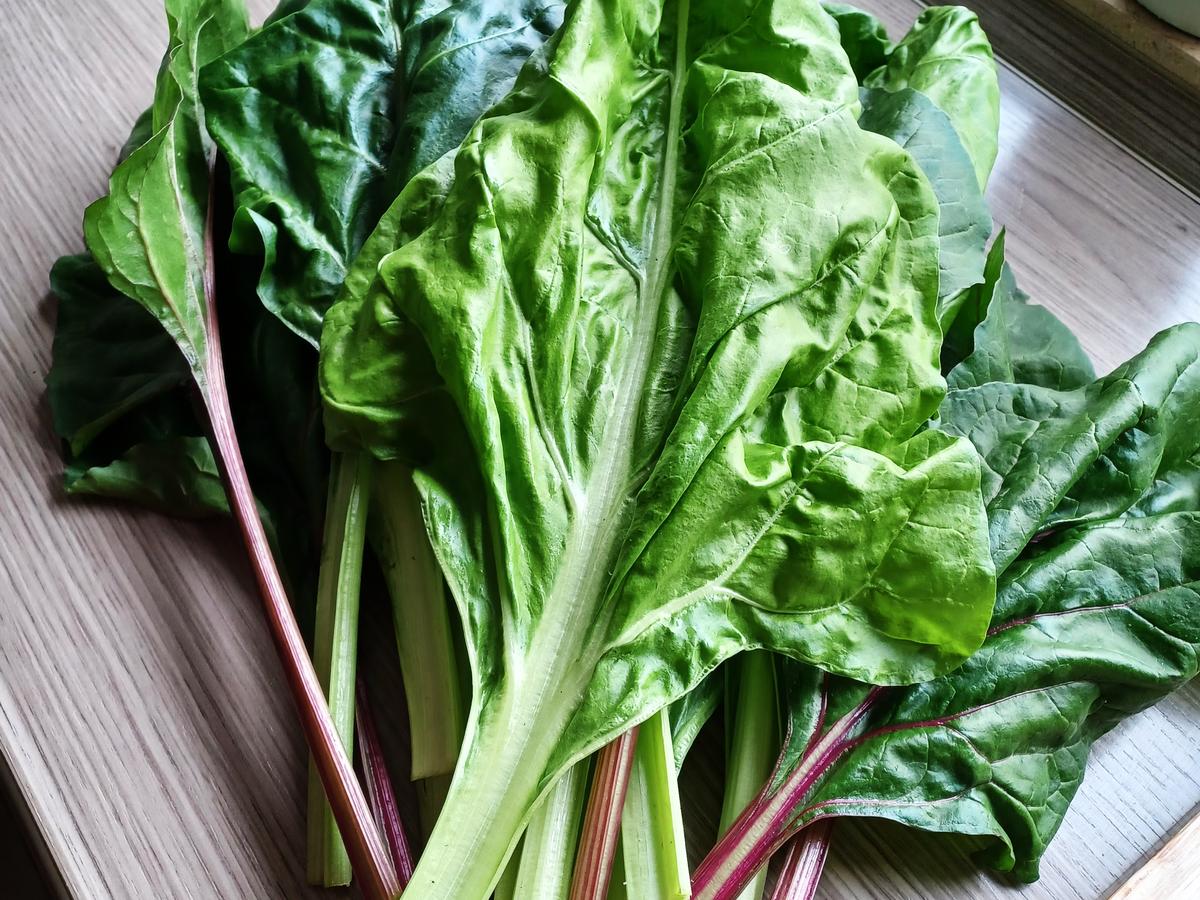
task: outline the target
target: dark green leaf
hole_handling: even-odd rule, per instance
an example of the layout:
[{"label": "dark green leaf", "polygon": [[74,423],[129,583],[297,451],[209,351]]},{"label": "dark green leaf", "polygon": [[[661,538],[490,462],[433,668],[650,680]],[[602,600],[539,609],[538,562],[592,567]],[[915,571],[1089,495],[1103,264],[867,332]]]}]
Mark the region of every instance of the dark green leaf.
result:
[{"label": "dark green leaf", "polygon": [[1026,880],[1036,880],[1039,861],[1081,783],[1091,743],[1125,717],[1147,707],[1195,676],[1200,648],[1200,514],[1195,511],[1113,521],[1073,530],[1057,547],[1014,566],[1000,587],[996,622],[984,647],[956,672],[899,693],[819,787],[799,816],[800,824],[820,815],[854,815],[890,818],[922,829],[990,837],[981,861]]},{"label": "dark green leaf", "polygon": [[984,281],[966,294],[945,337],[942,353],[943,369],[949,371],[950,388],[969,388],[993,381],[1037,385],[1058,390],[1071,390],[1085,386],[1095,379],[1094,367],[1078,340],[1049,310],[1030,302],[1028,297],[1017,288],[1012,271],[1004,259],[1005,234],[1001,232],[989,252]]},{"label": "dark green leaf", "polygon": [[237,211],[232,239],[234,249],[264,258],[258,293],[267,307],[310,343],[318,344],[323,315],[341,287],[349,265],[393,198],[414,173],[458,143],[479,114],[508,90],[519,67],[557,25],[562,5],[546,0],[394,3],[390,0],[313,0],[294,12],[276,18],[252,38],[205,69],[201,83],[209,128],[231,166]]},{"label": "dark green leaf", "polygon": [[995,563],[1002,572],[1037,534],[1074,524],[1111,518],[1128,510],[1161,476],[1190,459],[1200,445],[1200,325],[1188,324],[1161,333],[1137,356],[1104,378],[1074,390],[1061,391],[1039,385],[993,381],[951,390],[939,411],[938,428],[970,439],[985,460],[984,488]]}]

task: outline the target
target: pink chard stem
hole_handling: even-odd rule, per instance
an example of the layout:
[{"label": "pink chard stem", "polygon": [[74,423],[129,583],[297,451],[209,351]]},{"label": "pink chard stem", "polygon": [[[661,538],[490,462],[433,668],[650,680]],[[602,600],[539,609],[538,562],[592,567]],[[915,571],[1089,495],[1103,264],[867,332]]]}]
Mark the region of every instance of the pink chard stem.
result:
[{"label": "pink chard stem", "polygon": [[407,886],[414,869],[414,857],[403,826],[395,793],[386,765],[381,744],[363,683],[359,681],[357,689],[356,726],[360,758],[369,801],[376,821],[384,834],[401,887]]},{"label": "pink chard stem", "polygon": [[635,727],[599,751],[583,825],[570,892],[570,900],[606,900],[620,832],[621,818],[632,769],[639,728]]},{"label": "pink chard stem", "polygon": [[814,900],[829,851],[834,823],[834,819],[823,819],[815,822],[802,830],[791,842],[771,900]]},{"label": "pink chard stem", "polygon": [[767,787],[740,815],[701,863],[693,876],[693,900],[735,900],[754,876],[796,832],[793,822],[801,805],[832,765],[853,747],[855,734],[860,724],[887,689],[873,688],[860,705],[832,725],[827,732],[814,742],[803,760],[788,776],[777,791],[769,794]]},{"label": "pink chard stem", "polygon": [[390,900],[399,894],[400,884],[383,841],[373,823],[370,809],[330,716],[325,697],[289,601],[260,518],[234,428],[223,366],[214,282],[213,202],[211,196],[205,240],[205,292],[207,304],[208,353],[206,367],[207,389],[204,400],[218,459],[234,516],[238,524],[254,571],[270,631],[278,652],[303,729],[361,889],[367,900]]}]

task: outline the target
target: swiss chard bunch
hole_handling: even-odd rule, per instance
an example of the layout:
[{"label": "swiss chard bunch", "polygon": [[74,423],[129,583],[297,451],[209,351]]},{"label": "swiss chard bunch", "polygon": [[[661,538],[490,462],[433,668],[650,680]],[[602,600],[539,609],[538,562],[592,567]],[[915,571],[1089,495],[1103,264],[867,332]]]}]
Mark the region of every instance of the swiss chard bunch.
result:
[{"label": "swiss chard bunch", "polygon": [[[998,87],[992,52],[973,15],[957,8],[929,9],[897,44],[864,12],[811,0],[287,0],[260,30],[250,29],[239,0],[167,0],[172,39],[152,107],[137,123],[105,197],[86,213],[87,255],[62,259],[51,276],[61,304],[49,389],[72,492],[122,497],[184,515],[231,511],[241,526],[312,751],[309,878],[333,886],[356,877],[367,896],[416,898],[575,900],[613,896],[681,898],[691,894],[675,773],[702,724],[723,702],[732,728],[723,840],[695,874],[694,897],[733,897],[794,834],[833,815],[887,815],[923,828],[991,836],[991,862],[1032,876],[1100,732],[1193,675],[1198,408],[1195,329],[1166,334],[1118,372],[1098,380],[1069,332],[1015,291],[982,194],[997,151]],[[356,667],[360,579],[377,559],[392,597],[427,846],[413,871]],[[814,885],[823,839],[796,844],[794,886]],[[365,791],[349,763],[358,737]]]},{"label": "swiss chard bunch", "polygon": [[764,647],[854,678],[904,684],[953,669],[981,643],[995,598],[976,454],[968,442],[922,427],[941,401],[938,199],[910,152],[859,124],[859,86],[832,19],[815,3],[575,3],[542,55],[524,69],[512,94],[473,125],[461,148],[412,179],[383,219],[389,246],[363,250],[364,288],[351,271],[350,288],[324,319],[320,377],[336,446],[414,462],[432,543],[461,611],[472,670],[472,713],[446,805],[407,891],[414,896],[487,897],[537,803],[576,761],[691,690],[721,661],[747,648]]}]

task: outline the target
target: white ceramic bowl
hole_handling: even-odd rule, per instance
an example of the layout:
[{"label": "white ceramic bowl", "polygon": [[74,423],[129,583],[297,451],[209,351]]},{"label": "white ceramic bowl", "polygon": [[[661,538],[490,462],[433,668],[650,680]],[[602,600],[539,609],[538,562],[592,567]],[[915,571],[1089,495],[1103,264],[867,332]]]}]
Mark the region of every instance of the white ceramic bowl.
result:
[{"label": "white ceramic bowl", "polygon": [[1200,36],[1200,0],[1140,0],[1141,4],[1161,18],[1178,28],[1193,35]]}]

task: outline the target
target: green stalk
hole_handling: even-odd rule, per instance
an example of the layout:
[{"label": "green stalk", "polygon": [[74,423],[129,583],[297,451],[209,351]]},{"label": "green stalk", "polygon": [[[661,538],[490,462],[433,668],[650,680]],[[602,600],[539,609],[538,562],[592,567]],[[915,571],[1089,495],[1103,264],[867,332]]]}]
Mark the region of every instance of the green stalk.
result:
[{"label": "green stalk", "polygon": [[[758,795],[763,785],[771,777],[781,744],[779,729],[775,672],[771,654],[765,651],[752,651],[742,655],[737,662],[737,691],[733,714],[734,720],[728,746],[726,782],[719,831],[724,835],[739,815]],[[767,872],[765,867],[752,878],[737,900],[759,900],[764,896]]]},{"label": "green stalk", "polygon": [[[319,577],[313,650],[313,662],[337,732],[348,755],[353,752],[358,629],[361,574],[372,466],[371,458],[365,454],[334,454],[332,458]],[[314,761],[310,763],[308,802],[308,879],[315,885],[338,886],[349,884],[351,877],[350,861]]]},{"label": "green stalk", "polygon": [[571,767],[534,812],[525,833],[519,854],[513,856],[520,863],[509,866],[516,872],[512,887],[511,900],[565,900],[568,896],[580,832],[581,821],[586,798],[590,760],[585,759]]},{"label": "green stalk", "polygon": [[645,900],[683,900],[690,896],[690,881],[668,709],[663,709],[641,726],[621,826],[621,857],[626,895]]},{"label": "green stalk", "polygon": [[[412,780],[433,779],[453,774],[466,724],[467,705],[458,663],[455,635],[441,570],[430,547],[411,470],[399,463],[383,463],[377,467],[371,541],[381,563],[392,603],[398,651],[408,708],[412,750]],[[431,782],[423,792],[423,820],[428,812],[435,815],[444,799],[445,786]]]}]

